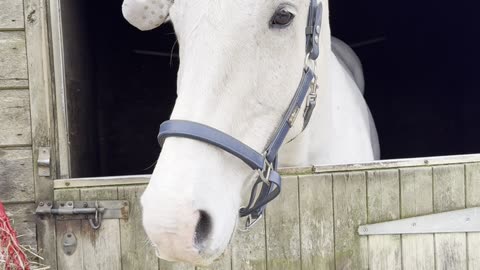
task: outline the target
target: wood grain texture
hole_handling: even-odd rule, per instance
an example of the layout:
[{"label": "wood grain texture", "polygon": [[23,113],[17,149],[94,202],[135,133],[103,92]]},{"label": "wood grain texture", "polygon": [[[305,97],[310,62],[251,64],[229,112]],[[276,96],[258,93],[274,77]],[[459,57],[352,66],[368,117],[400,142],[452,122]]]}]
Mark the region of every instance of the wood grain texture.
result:
[{"label": "wood grain texture", "polygon": [[2,0],[0,3],[0,30],[5,29],[11,30],[14,29],[24,29],[23,8],[23,0]]},{"label": "wood grain texture", "polygon": [[[406,168],[400,170],[401,186],[401,218],[406,218],[424,215],[433,213],[433,188],[432,169],[428,167],[426,168]],[[402,257],[404,269],[410,269],[427,270],[435,268],[434,237],[432,234],[425,234],[421,235],[402,235]]]},{"label": "wood grain texture", "polygon": [[[58,269],[80,270],[84,269],[83,243],[86,239],[82,234],[81,226],[82,220],[71,220],[67,221],[57,220],[56,223],[56,233],[57,257]],[[54,193],[55,200],[60,201],[80,200],[80,191],[77,189],[56,190]],[[77,242],[77,248],[73,254],[68,255],[63,252],[63,238],[66,233],[70,233],[76,236]]]},{"label": "wood grain texture", "polygon": [[298,180],[296,176],[282,178],[282,192],[276,199],[269,204],[266,210],[266,230],[267,252],[267,269],[290,269],[295,270],[301,268],[301,255],[299,219]]},{"label": "wood grain texture", "polygon": [[322,175],[299,176],[300,212],[301,251],[302,257],[302,270],[313,269],[335,269],[334,250],[333,198],[332,174],[324,174]]},{"label": "wood grain texture", "polygon": [[[465,208],[465,182],[464,165],[453,165],[449,166],[434,167],[433,171],[434,193],[434,210],[436,213]],[[449,234],[435,234],[435,241],[436,269],[454,269],[458,270],[467,269],[466,238],[466,233],[451,233]]]},{"label": "wood grain texture", "polygon": [[[84,265],[84,269],[95,270],[95,269],[100,270],[106,269],[113,270],[118,270],[122,269],[121,262],[121,250],[120,229],[119,220],[115,219],[108,220],[102,220],[102,226],[97,230],[93,230],[88,221],[82,220],[81,228],[82,232],[83,242],[82,249],[83,247]],[[81,189],[81,200],[117,200],[118,196],[117,187],[113,187],[109,188],[101,188]]]},{"label": "wood grain texture", "polygon": [[[371,171],[367,173],[368,215],[368,222],[369,224],[400,219],[400,205],[399,182],[399,175],[398,170],[382,170],[380,171]],[[385,236],[382,235],[378,236],[368,236],[369,258],[369,269],[401,269],[401,240],[399,235],[389,235]]]},{"label": "wood grain texture", "polygon": [[1,32],[0,30],[0,80],[15,79],[28,79],[27,72],[27,65],[25,36],[25,32],[21,31],[13,31]]},{"label": "wood grain texture", "polygon": [[19,89],[28,89],[28,80],[26,79],[0,79],[0,90],[4,90]]},{"label": "wood grain texture", "polygon": [[353,172],[351,173],[339,173],[333,174],[334,207],[335,229],[335,261],[336,269],[340,270],[359,269],[368,269],[368,241],[367,237],[360,237],[357,232],[358,226],[367,223],[366,179],[365,172]]},{"label": "wood grain texture", "polygon": [[153,247],[149,244],[147,236],[142,225],[142,215],[140,201],[140,197],[143,193],[145,189],[145,186],[128,186],[124,187],[118,187],[118,195],[120,200],[127,200],[129,204],[130,215],[128,220],[120,220],[121,257],[122,270],[133,269],[157,269],[159,263]]},{"label": "wood grain texture", "polygon": [[[244,232],[237,229],[237,230],[232,241],[232,269],[239,270],[266,270],[266,263],[265,226],[265,220],[263,217],[259,222],[248,231]],[[239,226],[243,226],[245,221],[245,220],[241,218]]]},{"label": "wood grain texture", "polygon": [[[16,66],[15,71],[8,73],[8,77],[24,79],[28,78],[30,98],[33,160],[37,160],[39,147],[50,147],[51,151],[51,175],[56,175],[55,132],[53,114],[53,99],[51,77],[51,69],[49,43],[49,32],[47,9],[48,1],[42,0],[24,0],[24,13],[25,37],[21,31],[18,35],[20,40],[26,38],[26,54],[28,58],[28,64],[26,60],[25,53],[19,53],[14,66]],[[37,236],[39,251],[39,255],[45,259],[45,263],[51,266],[51,270],[57,269],[56,254],[55,223],[53,219],[47,219],[37,222]],[[33,166],[35,185],[35,197],[36,201],[47,200],[53,200],[53,182],[51,177],[44,177],[38,176],[36,161]],[[6,75],[1,72],[0,73],[0,79]],[[27,63],[28,65],[28,75],[26,71]]]},{"label": "wood grain texture", "polygon": [[207,267],[196,267],[196,270],[230,270],[232,267],[232,253],[231,246],[229,245],[221,257],[216,260],[210,265]]},{"label": "wood grain texture", "polygon": [[35,201],[32,158],[32,151],[29,149],[0,149],[0,200],[5,203],[22,202],[31,202]]},{"label": "wood grain texture", "polygon": [[2,90],[0,93],[0,147],[12,145],[31,145],[32,141],[31,140],[30,112],[29,95],[28,90]]},{"label": "wood grain texture", "polygon": [[195,270],[195,267],[191,265],[184,263],[178,263],[166,261],[164,260],[160,260],[160,270]]},{"label": "wood grain texture", "polygon": [[[467,164],[465,168],[466,176],[466,207],[476,207],[480,206],[480,162],[475,164]],[[468,269],[480,269],[480,233],[467,233]]]}]

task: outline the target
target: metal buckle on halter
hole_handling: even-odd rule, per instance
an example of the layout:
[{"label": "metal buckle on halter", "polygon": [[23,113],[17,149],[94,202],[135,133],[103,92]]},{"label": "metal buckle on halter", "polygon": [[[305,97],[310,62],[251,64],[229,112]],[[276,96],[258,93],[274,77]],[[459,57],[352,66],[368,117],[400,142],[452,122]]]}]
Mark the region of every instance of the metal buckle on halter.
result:
[{"label": "metal buckle on halter", "polygon": [[246,232],[255,225],[258,221],[262,219],[263,215],[264,214],[262,214],[255,218],[252,217],[252,215],[247,216],[246,223],[245,222],[245,227],[242,229],[239,230]]},{"label": "metal buckle on halter", "polygon": [[270,185],[270,180],[269,182],[271,171],[272,173],[273,167],[273,163],[268,161],[266,157],[266,153],[264,153],[264,165],[262,169],[257,169],[260,178],[265,184]]},{"label": "metal buckle on halter", "polygon": [[316,105],[317,94],[317,90],[316,92],[318,86],[316,82],[316,75],[314,79],[312,82],[311,86],[311,90],[307,98],[306,99],[306,105],[303,116],[304,120],[303,127],[304,130],[308,124],[313,113],[314,109]]}]

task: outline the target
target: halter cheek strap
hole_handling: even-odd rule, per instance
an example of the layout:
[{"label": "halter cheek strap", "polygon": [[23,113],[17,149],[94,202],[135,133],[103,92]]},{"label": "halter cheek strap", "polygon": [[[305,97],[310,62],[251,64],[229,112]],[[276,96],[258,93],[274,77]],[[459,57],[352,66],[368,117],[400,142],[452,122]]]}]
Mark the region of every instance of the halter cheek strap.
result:
[{"label": "halter cheek strap", "polygon": [[319,38],[322,9],[321,3],[317,4],[316,0],[311,0],[306,30],[307,48],[306,62],[300,83],[271,140],[264,152],[260,153],[233,137],[214,128],[195,122],[184,120],[169,120],[161,124],[158,139],[161,146],[167,137],[181,137],[200,141],[217,147],[235,156],[244,162],[254,170],[258,171],[258,177],[253,187],[248,205],[240,209],[239,213],[241,217],[248,216],[246,225],[247,229],[262,217],[267,203],[274,199],[281,191],[281,178],[277,170],[277,158],[278,152],[295,120],[310,89],[304,114],[304,128],[309,120],[315,104],[316,77],[314,71],[306,63],[310,61],[314,62],[317,58],[319,53]]}]

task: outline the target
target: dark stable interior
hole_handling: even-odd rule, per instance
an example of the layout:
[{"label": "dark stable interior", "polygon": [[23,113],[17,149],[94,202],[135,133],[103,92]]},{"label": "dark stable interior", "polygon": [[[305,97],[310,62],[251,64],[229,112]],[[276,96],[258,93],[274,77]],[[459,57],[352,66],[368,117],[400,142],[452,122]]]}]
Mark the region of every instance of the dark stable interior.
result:
[{"label": "dark stable interior", "polygon": [[[476,123],[480,115],[480,83],[476,74],[479,61],[479,31],[480,20],[476,13],[479,4],[475,2],[449,4],[436,1],[421,0],[414,3],[376,1],[330,0],[330,11],[332,33],[352,46],[362,60],[366,82],[366,98],[375,120],[379,134],[383,159],[480,153],[480,126]],[[142,32],[129,25],[121,16],[121,0],[111,1],[98,1],[93,9],[86,1],[62,1],[67,83],[70,122],[74,122],[70,128],[71,149],[73,158],[72,173],[74,177],[139,174],[151,173],[160,150],[156,138],[159,124],[168,118],[174,104],[176,94],[177,48],[172,27],[168,23],[153,31]],[[89,75],[83,78],[87,83],[80,83],[76,80],[75,67],[82,65]],[[81,64],[73,61],[80,54]],[[69,12],[75,11],[76,16],[66,16]]]}]

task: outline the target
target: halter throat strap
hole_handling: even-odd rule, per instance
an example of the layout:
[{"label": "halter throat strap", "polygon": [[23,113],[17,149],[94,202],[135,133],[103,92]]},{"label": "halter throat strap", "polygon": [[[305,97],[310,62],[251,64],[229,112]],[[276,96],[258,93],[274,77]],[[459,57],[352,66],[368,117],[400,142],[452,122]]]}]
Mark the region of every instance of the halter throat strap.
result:
[{"label": "halter throat strap", "polygon": [[311,0],[306,30],[307,46],[307,52],[302,77],[294,95],[278,126],[264,152],[260,153],[233,137],[215,128],[199,123],[186,120],[169,120],[161,123],[158,139],[161,146],[167,137],[181,137],[200,141],[217,147],[237,157],[258,173],[258,177],[253,187],[248,205],[240,209],[239,213],[241,217],[248,216],[246,225],[247,229],[263,216],[266,204],[275,198],[281,192],[281,178],[277,170],[277,158],[278,152],[295,120],[310,89],[310,94],[303,114],[305,127],[309,120],[314,107],[315,99],[312,106],[312,93],[316,96],[316,75],[307,63],[316,60],[319,54],[319,39],[322,8],[321,2],[317,5],[316,0]]}]

